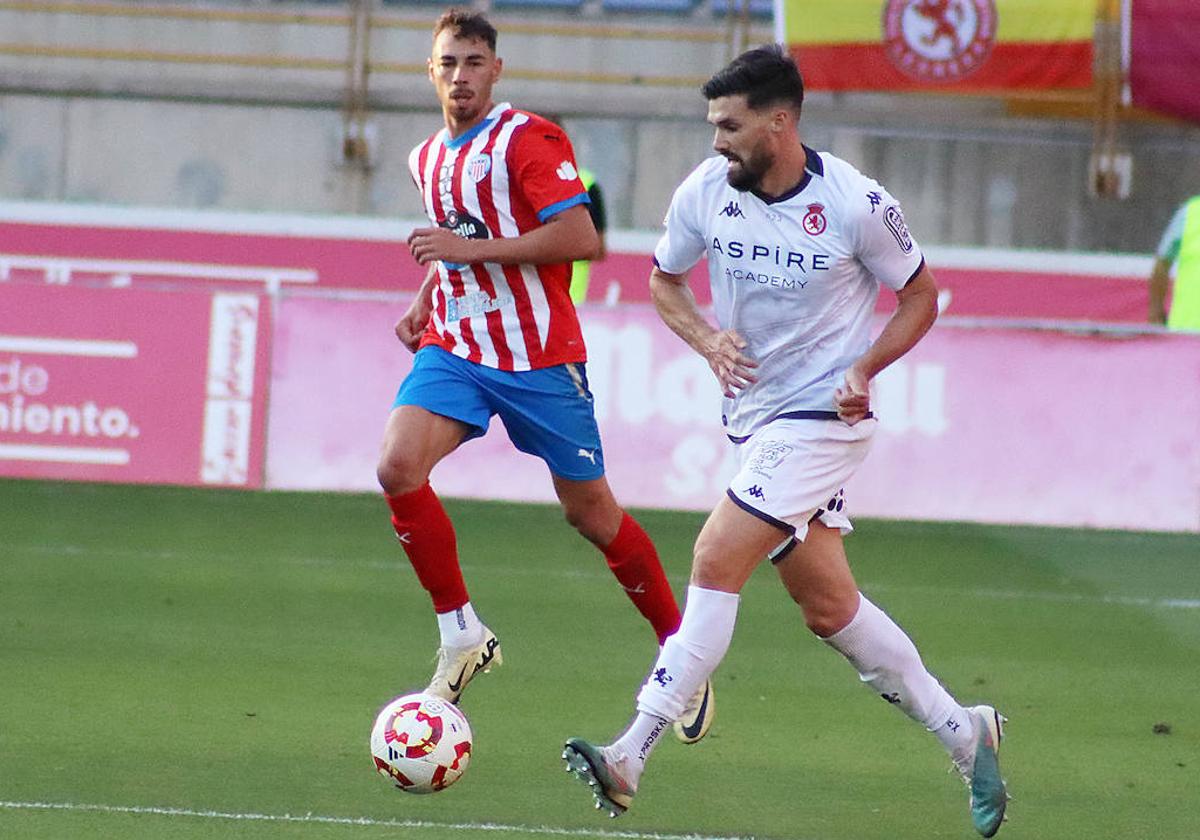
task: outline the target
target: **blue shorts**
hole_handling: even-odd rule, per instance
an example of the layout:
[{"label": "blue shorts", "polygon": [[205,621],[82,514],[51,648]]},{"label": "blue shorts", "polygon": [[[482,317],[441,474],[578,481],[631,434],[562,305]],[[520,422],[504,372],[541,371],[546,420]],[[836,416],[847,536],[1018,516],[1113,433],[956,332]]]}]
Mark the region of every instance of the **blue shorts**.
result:
[{"label": "blue shorts", "polygon": [[472,428],[464,441],[484,435],[493,415],[499,415],[516,449],[542,458],[554,475],[571,480],[592,480],[604,476],[603,453],[584,365],[572,363],[527,371],[502,371],[463,359],[437,346],[427,346],[416,353],[412,370],[401,385],[392,408],[410,404],[459,421]]}]

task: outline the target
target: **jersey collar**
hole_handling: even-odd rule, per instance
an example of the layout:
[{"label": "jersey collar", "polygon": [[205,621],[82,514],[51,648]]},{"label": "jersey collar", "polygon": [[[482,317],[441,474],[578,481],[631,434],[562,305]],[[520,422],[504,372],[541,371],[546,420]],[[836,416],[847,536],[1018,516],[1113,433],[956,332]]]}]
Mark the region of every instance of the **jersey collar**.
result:
[{"label": "jersey collar", "polygon": [[795,187],[779,196],[774,197],[766,195],[756,190],[751,190],[752,194],[767,204],[780,203],[791,199],[803,191],[807,186],[813,176],[824,177],[824,171],[823,162],[818,153],[806,146],[802,146],[806,154],[805,171],[800,181]]},{"label": "jersey collar", "polygon": [[506,102],[495,105],[485,119],[471,129],[455,138],[448,138],[448,131],[443,139],[443,145],[448,149],[458,149],[468,143],[493,124],[500,115],[511,108],[511,103]]}]

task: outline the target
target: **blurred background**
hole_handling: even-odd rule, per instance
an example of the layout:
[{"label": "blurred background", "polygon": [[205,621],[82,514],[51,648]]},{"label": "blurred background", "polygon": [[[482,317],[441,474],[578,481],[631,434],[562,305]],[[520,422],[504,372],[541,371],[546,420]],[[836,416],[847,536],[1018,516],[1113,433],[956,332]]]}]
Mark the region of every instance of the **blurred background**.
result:
[{"label": "blurred background", "polygon": [[[903,200],[911,226],[927,244],[1148,253],[1178,202],[1200,191],[1200,103],[1174,43],[1197,24],[1191,3],[1063,1],[961,4],[966,26],[987,24],[974,9],[1001,8],[994,61],[1010,61],[1022,71],[973,82],[970,78],[932,82],[875,72],[863,42],[879,34],[882,3],[738,0],[497,0],[489,4],[507,71],[496,95],[524,108],[560,115],[580,156],[603,186],[613,228],[657,229],[672,189],[710,147],[698,85],[743,48],[779,38],[792,43],[810,82],[803,131],[808,144],[833,151],[874,175]],[[421,0],[130,2],[0,2],[0,196],[11,199],[415,218],[421,210],[406,170],[407,151],[440,124],[436,103],[424,73],[432,21],[446,4]],[[1140,41],[1131,40],[1133,13],[1141,14]],[[1037,50],[1003,49],[1036,38]]]}]

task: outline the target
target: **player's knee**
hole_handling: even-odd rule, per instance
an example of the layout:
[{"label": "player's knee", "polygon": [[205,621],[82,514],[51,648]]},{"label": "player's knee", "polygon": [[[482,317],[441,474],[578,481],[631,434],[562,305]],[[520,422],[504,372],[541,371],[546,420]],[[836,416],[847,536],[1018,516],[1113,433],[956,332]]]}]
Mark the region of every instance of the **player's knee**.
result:
[{"label": "player's knee", "polygon": [[584,537],[595,543],[600,541],[600,529],[595,512],[582,505],[564,505],[562,509],[564,517],[569,525],[579,532]]},{"label": "player's knee", "polygon": [[833,600],[823,601],[819,603],[803,603],[796,599],[802,609],[806,625],[811,632],[822,638],[828,638],[845,628],[853,619],[855,612],[854,608],[847,604],[843,604]]},{"label": "player's knee", "polygon": [[428,470],[423,468],[415,460],[392,454],[383,456],[377,466],[377,479],[384,492],[391,496],[402,495],[420,489],[428,479]]},{"label": "player's knee", "polygon": [[571,504],[563,503],[563,513],[566,521],[585,538],[602,549],[609,545],[616,537],[620,527],[624,512],[618,507],[599,504]]}]

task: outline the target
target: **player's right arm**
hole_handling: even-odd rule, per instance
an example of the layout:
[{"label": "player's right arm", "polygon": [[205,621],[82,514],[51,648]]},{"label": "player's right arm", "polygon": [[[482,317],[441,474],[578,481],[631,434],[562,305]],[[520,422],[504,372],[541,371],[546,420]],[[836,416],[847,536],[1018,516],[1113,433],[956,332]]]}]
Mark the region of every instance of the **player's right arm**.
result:
[{"label": "player's right arm", "polygon": [[649,279],[652,299],[662,320],[707,361],[727,398],[734,399],[736,390],[745,388],[758,380],[753,371],[758,363],[742,352],[748,344],[737,331],[714,328],[702,314],[686,281],[687,275],[704,254],[708,240],[701,220],[705,173],[713,170],[713,160],[720,160],[719,183],[723,183],[723,159],[708,160],[696,168],[675,191],[664,221],[665,231],[654,251],[654,268]]},{"label": "player's right arm", "polygon": [[650,277],[650,289],[653,302],[664,323],[707,361],[726,397],[735,398],[735,389],[742,389],[758,380],[753,371],[758,363],[742,353],[747,343],[735,330],[719,330],[704,318],[686,281],[686,274],[670,274],[655,266]]},{"label": "player's right arm", "polygon": [[1149,279],[1148,322],[1152,324],[1165,324],[1167,319],[1165,303],[1172,263],[1160,257],[1155,259],[1152,272]]},{"label": "player's right arm", "polygon": [[1155,256],[1155,260],[1149,282],[1148,322],[1158,324],[1166,324],[1166,296],[1169,285],[1171,268],[1177,258],[1182,242],[1182,236],[1186,221],[1187,202],[1176,210],[1161,237]]},{"label": "player's right arm", "polygon": [[430,266],[426,276],[408,309],[395,325],[395,333],[403,345],[414,353],[418,348],[421,337],[427,326],[433,309],[433,287],[438,281],[438,273],[436,263]]}]

